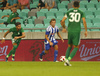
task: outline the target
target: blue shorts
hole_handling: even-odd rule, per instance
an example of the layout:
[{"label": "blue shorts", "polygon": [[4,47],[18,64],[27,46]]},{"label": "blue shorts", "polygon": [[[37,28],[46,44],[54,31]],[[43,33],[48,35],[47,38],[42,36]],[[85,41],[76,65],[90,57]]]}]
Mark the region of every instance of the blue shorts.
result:
[{"label": "blue shorts", "polygon": [[[45,50],[49,50],[51,46],[50,46],[49,42],[48,44],[45,44]],[[56,41],[52,41],[53,45],[53,48],[56,44],[57,46],[58,41],[54,40]]]}]

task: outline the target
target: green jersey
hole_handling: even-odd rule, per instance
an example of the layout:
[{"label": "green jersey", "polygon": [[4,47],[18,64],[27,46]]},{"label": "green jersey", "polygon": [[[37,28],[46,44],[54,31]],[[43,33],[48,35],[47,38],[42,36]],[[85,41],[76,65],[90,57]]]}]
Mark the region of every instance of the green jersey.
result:
[{"label": "green jersey", "polygon": [[8,20],[7,18],[7,23],[11,24],[15,24],[16,21],[14,20],[11,22],[12,19],[16,17],[18,17],[19,14],[16,12],[15,13],[11,13],[11,16],[10,14]]},{"label": "green jersey", "polygon": [[65,15],[66,19],[67,17],[69,22],[68,25],[68,32],[80,32],[81,30],[81,19],[86,16],[84,14],[81,10],[77,9],[71,9],[73,10],[69,10]]},{"label": "green jersey", "polygon": [[14,33],[12,34],[12,38],[20,36],[22,36],[22,34],[24,31],[22,27],[18,32],[16,28],[17,27],[12,27],[14,28],[9,29],[9,33],[10,32]]}]

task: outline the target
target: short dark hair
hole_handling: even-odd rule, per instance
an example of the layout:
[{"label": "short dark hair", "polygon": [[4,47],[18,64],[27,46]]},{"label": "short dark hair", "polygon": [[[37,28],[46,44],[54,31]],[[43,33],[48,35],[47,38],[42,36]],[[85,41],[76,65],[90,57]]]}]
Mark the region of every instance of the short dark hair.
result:
[{"label": "short dark hair", "polygon": [[78,1],[74,1],[73,5],[75,6],[73,7],[79,7],[79,2]]},{"label": "short dark hair", "polygon": [[21,23],[19,22],[17,22],[16,21],[15,26],[21,25]]},{"label": "short dark hair", "polygon": [[53,18],[53,19],[50,20],[50,24],[52,21],[56,21],[57,20]]}]

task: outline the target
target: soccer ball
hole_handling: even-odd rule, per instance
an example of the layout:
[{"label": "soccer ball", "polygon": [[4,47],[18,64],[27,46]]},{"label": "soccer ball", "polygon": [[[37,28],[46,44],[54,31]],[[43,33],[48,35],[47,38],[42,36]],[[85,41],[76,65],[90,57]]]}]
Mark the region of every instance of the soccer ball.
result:
[{"label": "soccer ball", "polygon": [[61,62],[64,62],[65,58],[65,56],[61,56],[60,59]]}]

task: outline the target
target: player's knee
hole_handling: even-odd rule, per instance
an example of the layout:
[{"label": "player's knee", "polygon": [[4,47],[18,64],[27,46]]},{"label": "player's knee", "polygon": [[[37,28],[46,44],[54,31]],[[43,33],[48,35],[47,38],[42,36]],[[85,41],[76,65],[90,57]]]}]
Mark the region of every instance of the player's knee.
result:
[{"label": "player's knee", "polygon": [[55,50],[58,50],[58,47],[56,47]]},{"label": "player's knee", "polygon": [[50,50],[45,50],[46,55],[49,51]]},{"label": "player's knee", "polygon": [[58,45],[55,45],[55,50],[58,50]]},{"label": "player's knee", "polygon": [[17,49],[17,45],[14,45],[13,48],[15,51]]},{"label": "player's knee", "polygon": [[72,44],[68,44],[68,47],[72,47]]},{"label": "player's knee", "polygon": [[79,48],[79,45],[74,45],[74,48]]}]

